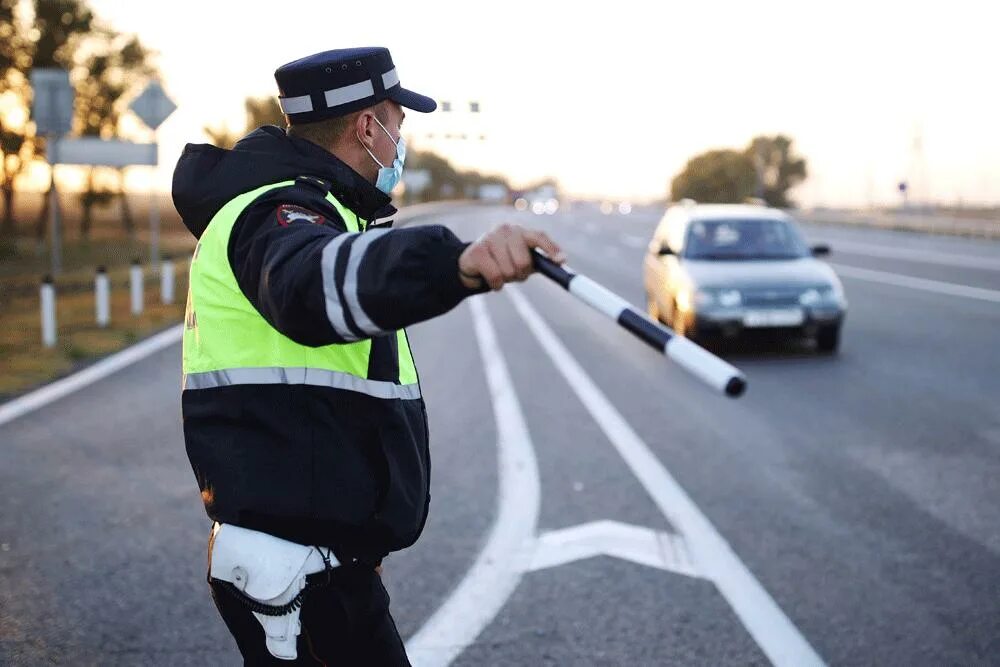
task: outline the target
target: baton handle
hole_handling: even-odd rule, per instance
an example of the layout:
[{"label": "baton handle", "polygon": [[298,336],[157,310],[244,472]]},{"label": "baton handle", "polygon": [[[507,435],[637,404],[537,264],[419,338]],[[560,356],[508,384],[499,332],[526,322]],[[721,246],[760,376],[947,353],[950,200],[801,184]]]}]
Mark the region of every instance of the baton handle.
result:
[{"label": "baton handle", "polygon": [[729,363],[661,324],[650,319],[643,313],[635,309],[624,299],[593,280],[556,263],[537,249],[532,249],[533,264],[538,272],[557,283],[572,294],[616,322],[622,327],[654,348],[707,384],[733,398],[740,396],[746,390],[747,382],[743,373]]}]

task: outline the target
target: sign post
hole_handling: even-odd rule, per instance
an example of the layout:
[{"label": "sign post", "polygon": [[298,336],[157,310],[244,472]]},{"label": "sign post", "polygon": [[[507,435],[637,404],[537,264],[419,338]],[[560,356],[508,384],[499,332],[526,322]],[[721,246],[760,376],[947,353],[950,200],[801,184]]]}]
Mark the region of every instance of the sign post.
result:
[{"label": "sign post", "polygon": [[167,96],[160,83],[154,79],[137,98],[132,101],[129,108],[153,131],[154,139],[153,143],[154,157],[154,174],[151,174],[149,198],[150,239],[151,247],[150,252],[152,267],[154,275],[159,274],[160,264],[159,235],[160,231],[159,199],[155,187],[155,166],[158,162],[156,152],[157,148],[156,133],[158,128],[177,108],[175,103]]},{"label": "sign post", "polygon": [[74,99],[74,91],[69,81],[68,71],[54,68],[38,68],[31,71],[30,81],[33,93],[32,104],[32,116],[38,134],[46,137],[47,157],[51,172],[51,183],[49,192],[51,261],[51,274],[54,279],[61,273],[61,230],[59,204],[55,175],[55,166],[58,161],[59,139],[71,129]]}]

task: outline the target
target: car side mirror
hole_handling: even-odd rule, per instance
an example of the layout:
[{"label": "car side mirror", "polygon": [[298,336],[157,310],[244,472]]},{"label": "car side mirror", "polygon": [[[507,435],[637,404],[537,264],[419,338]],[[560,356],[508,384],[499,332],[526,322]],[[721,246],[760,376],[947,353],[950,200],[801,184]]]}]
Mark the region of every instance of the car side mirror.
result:
[{"label": "car side mirror", "polygon": [[813,246],[812,245],[811,252],[814,257],[828,256],[831,252],[831,249],[829,245],[822,244]]},{"label": "car side mirror", "polygon": [[658,255],[663,256],[674,255],[673,250],[665,243],[659,247]]}]

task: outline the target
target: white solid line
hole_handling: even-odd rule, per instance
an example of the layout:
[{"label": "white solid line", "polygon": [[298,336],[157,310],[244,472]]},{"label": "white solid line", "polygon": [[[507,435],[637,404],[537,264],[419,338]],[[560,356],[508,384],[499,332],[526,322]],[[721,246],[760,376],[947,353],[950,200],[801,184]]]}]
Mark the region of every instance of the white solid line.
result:
[{"label": "white solid line", "polygon": [[777,666],[802,667],[824,664],[820,657],[696,505],[571,355],[519,291],[511,285],[506,289],[520,315],[565,379],[668,520],[686,538],[696,569],[713,582],[770,661]]},{"label": "white solid line", "polygon": [[1000,259],[971,255],[964,255],[919,249],[886,247],[877,245],[835,240],[829,242],[835,251],[842,249],[849,254],[854,254],[885,258],[901,259],[964,268],[973,268],[1000,271]]},{"label": "white solid line", "polygon": [[[40,388],[30,393],[0,405],[0,425],[57,400],[69,394],[106,377],[181,340],[183,331],[182,323],[108,357],[78,372]],[[181,380],[178,376],[178,389]]]},{"label": "white solid line", "polygon": [[540,483],[537,463],[529,431],[491,321],[481,296],[470,300],[475,330],[490,392],[497,431],[498,471],[498,504],[497,517],[484,547],[463,579],[446,600],[407,643],[407,652],[414,667],[444,667],[459,655],[495,617],[518,584],[524,569],[522,562],[535,537],[540,503]]},{"label": "white solid line", "polygon": [[904,275],[838,264],[829,264],[839,275],[868,281],[936,293],[962,297],[996,303],[1000,303],[1000,291]]}]

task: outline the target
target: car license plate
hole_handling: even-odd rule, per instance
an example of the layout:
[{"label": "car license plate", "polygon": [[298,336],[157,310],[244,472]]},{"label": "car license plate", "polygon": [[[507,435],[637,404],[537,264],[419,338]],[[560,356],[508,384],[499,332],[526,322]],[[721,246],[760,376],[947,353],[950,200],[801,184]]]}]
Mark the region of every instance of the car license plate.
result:
[{"label": "car license plate", "polygon": [[800,326],[804,321],[804,314],[802,309],[795,308],[791,309],[752,310],[745,313],[743,319],[744,326],[749,328],[762,327],[785,327]]}]

